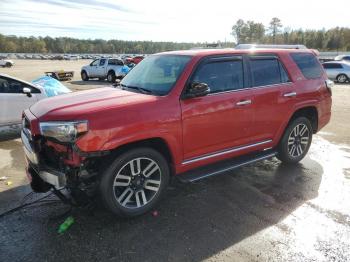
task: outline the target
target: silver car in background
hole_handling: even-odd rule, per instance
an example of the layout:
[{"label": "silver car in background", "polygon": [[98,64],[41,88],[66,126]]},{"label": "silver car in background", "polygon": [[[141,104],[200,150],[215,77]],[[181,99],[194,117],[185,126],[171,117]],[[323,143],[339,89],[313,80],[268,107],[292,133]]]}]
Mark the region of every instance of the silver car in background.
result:
[{"label": "silver car in background", "polygon": [[350,62],[350,55],[339,55],[335,57],[334,60],[337,61],[341,61]]},{"label": "silver car in background", "polygon": [[329,79],[333,80],[339,83],[344,83],[350,80],[350,62],[340,61],[329,61],[331,62],[326,62],[322,64],[327,74]]}]

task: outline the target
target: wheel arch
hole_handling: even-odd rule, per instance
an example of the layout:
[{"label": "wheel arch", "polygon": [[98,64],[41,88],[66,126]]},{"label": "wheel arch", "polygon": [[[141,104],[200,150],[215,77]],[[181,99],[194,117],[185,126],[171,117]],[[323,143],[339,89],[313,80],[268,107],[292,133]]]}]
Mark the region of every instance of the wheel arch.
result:
[{"label": "wheel arch", "polygon": [[110,73],[114,73],[112,74],[116,75],[116,73],[114,69],[109,69],[107,73],[107,75]]},{"label": "wheel arch", "polygon": [[298,109],[292,114],[286,126],[286,127],[288,126],[290,122],[299,117],[305,117],[309,119],[311,123],[313,130],[314,135],[317,132],[318,128],[318,111],[316,107],[314,106],[307,106]]},{"label": "wheel arch", "polygon": [[111,161],[113,160],[119,155],[129,150],[142,147],[148,147],[153,149],[157,151],[163,155],[169,164],[170,171],[172,175],[174,175],[176,171],[175,170],[175,162],[174,157],[169,145],[166,140],[160,137],[151,137],[153,138],[149,138],[135,141],[126,143],[119,146],[111,150],[110,151],[110,155],[109,153],[108,157]]},{"label": "wheel arch", "polygon": [[88,70],[84,69],[81,69],[81,75],[84,71],[89,78],[89,74]]}]

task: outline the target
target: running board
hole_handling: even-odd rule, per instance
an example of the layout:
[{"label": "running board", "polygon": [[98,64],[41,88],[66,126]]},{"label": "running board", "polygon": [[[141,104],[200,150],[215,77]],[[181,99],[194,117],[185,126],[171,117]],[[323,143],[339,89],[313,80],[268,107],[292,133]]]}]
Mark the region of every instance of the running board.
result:
[{"label": "running board", "polygon": [[222,161],[209,165],[208,165],[179,174],[177,177],[181,182],[187,183],[192,182],[209,177],[221,174],[249,164],[274,157],[278,153],[274,150],[271,149],[256,153],[238,157],[227,160]]}]

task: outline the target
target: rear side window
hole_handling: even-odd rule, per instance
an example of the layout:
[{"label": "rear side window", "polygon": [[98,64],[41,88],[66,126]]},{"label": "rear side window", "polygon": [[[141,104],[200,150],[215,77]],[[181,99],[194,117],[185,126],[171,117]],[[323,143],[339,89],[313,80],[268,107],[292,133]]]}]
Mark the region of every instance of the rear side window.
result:
[{"label": "rear side window", "polygon": [[112,59],[108,60],[108,65],[118,65],[123,66],[124,65],[122,61],[117,59]]},{"label": "rear side window", "polygon": [[211,93],[215,93],[227,91],[231,90],[242,89],[244,84],[243,79],[243,67],[242,60],[228,60],[226,61],[220,61],[210,62],[201,66],[196,72],[193,77],[193,81],[196,82],[206,83],[210,87]]},{"label": "rear side window", "polygon": [[297,65],[306,79],[312,79],[319,78],[322,74],[322,70],[320,65],[317,59],[313,54],[307,53],[292,53],[291,56],[294,61]]},{"label": "rear side window", "polygon": [[341,64],[331,63],[326,63],[328,64],[323,64],[323,67],[326,69],[341,69],[342,67],[342,65]]},{"label": "rear side window", "polygon": [[251,57],[250,62],[251,72],[252,76],[253,86],[263,86],[276,84],[289,82],[289,78],[284,68],[279,61],[275,58],[263,58],[261,57],[257,58]]}]

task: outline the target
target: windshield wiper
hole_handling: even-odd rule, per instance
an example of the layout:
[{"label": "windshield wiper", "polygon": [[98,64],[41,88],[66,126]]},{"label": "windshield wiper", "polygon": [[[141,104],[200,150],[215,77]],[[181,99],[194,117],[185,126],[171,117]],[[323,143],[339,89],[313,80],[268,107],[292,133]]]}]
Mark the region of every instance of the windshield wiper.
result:
[{"label": "windshield wiper", "polygon": [[155,93],[151,90],[136,86],[127,85],[123,84],[121,84],[121,86],[126,88],[131,89],[137,90],[141,93],[146,94],[153,94]]}]

